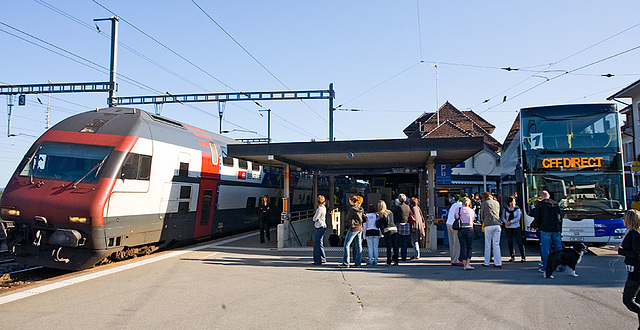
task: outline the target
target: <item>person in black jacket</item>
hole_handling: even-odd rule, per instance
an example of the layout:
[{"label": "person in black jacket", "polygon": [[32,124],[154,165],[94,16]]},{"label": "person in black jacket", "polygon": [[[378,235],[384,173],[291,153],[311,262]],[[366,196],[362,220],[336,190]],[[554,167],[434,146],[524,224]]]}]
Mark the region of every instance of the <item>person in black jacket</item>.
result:
[{"label": "person in black jacket", "polygon": [[259,219],[260,239],[260,243],[265,243],[265,233],[268,241],[270,241],[269,211],[270,209],[269,198],[266,194],[260,198],[259,207],[260,218]]},{"label": "person in black jacket", "polygon": [[537,202],[534,212],[534,220],[529,227],[537,229],[540,231],[540,237],[542,265],[539,269],[539,271],[544,273],[546,268],[548,256],[550,252],[551,245],[553,245],[553,251],[560,250],[562,249],[561,233],[562,229],[562,219],[560,215],[560,210],[557,202],[551,198],[548,192],[543,190],[540,195],[541,200]]},{"label": "person in black jacket", "polygon": [[640,288],[640,211],[634,209],[630,209],[625,214],[623,218],[624,223],[627,228],[622,244],[617,249],[619,254],[625,256],[624,262],[628,272],[628,276],[624,287],[623,296],[623,304],[631,311],[637,314],[640,328],[640,295],[638,295]]}]

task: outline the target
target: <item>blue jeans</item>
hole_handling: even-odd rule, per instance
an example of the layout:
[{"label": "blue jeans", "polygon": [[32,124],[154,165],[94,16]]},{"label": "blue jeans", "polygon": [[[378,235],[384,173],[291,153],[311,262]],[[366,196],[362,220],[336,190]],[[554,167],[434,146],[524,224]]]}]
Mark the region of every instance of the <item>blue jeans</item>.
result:
[{"label": "blue jeans", "polygon": [[466,259],[471,259],[472,255],[473,248],[473,244],[474,228],[461,228],[458,232],[458,236],[460,244],[460,254],[459,261],[468,260]]},{"label": "blue jeans", "polygon": [[562,249],[561,234],[560,232],[550,232],[540,231],[541,256],[543,264],[542,270],[546,270],[547,261],[550,250],[552,244],[553,246],[553,251]]},{"label": "blue jeans", "polygon": [[356,232],[352,231],[348,231],[344,243],[343,265],[349,265],[350,261],[350,247],[352,242],[354,242],[356,251],[355,254],[355,266],[358,267],[361,265],[362,257],[362,231],[358,231]]},{"label": "blue jeans", "polygon": [[380,236],[368,236],[366,237],[368,249],[368,265],[377,265],[378,261],[378,256],[379,256],[378,252]]},{"label": "blue jeans", "polygon": [[407,249],[409,245],[411,240],[411,236],[409,235],[399,235],[400,247],[401,251],[400,252],[400,256],[402,261],[406,261],[407,255]]},{"label": "blue jeans", "polygon": [[324,235],[327,228],[316,228],[314,232],[314,240],[313,259],[316,264],[322,263],[326,262],[326,257],[324,249]]}]

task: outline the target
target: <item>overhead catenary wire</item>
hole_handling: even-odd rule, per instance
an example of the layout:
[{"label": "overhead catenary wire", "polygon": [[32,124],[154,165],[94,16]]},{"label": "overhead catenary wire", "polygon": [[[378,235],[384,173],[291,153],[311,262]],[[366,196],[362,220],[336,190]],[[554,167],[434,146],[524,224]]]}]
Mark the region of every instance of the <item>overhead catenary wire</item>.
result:
[{"label": "overhead catenary wire", "polygon": [[[606,57],[592,62],[574,69],[570,70],[556,76],[547,79],[515,95],[510,97],[510,101],[542,85],[559,78],[576,71],[578,71],[591,66],[605,61],[638,49],[640,49],[640,45],[633,47],[624,51]],[[485,110],[478,113],[481,114],[490,110],[495,107],[499,106],[501,104],[498,104],[488,108]]]},{"label": "overhead catenary wire", "polygon": [[[569,55],[557,61],[549,63],[544,70],[537,71],[538,74],[546,71],[550,68],[573,57],[586,51],[609,40],[630,30],[639,26],[640,26],[640,22],[635,24],[616,33],[593,44]],[[514,88],[531,79],[537,76],[534,74],[510,87],[503,91],[485,100],[490,100],[496,97],[503,95],[508,91]],[[507,103],[505,102],[501,102],[481,112],[481,114],[491,109],[501,105]],[[543,81],[545,82],[540,83],[525,91],[526,92],[536,88],[541,85],[548,81]],[[483,102],[479,103],[471,108],[475,108],[487,102]],[[514,96],[510,96],[507,101],[513,100]],[[565,74],[573,73],[568,71],[564,71],[564,75]],[[523,93],[516,95],[519,96],[523,94]],[[577,70],[571,70],[574,72]]]},{"label": "overhead catenary wire", "polygon": [[[100,3],[96,0],[92,0],[94,3],[108,12],[115,16],[118,16],[120,20],[127,24],[168,51],[177,56],[197,69],[220,83],[229,89],[236,92],[241,92],[234,88],[224,82],[193,62],[158,40],[152,36],[136,26],[132,23],[124,18],[118,15],[114,12]],[[254,101],[257,106],[262,107],[258,102]],[[304,103],[309,107],[309,104]],[[315,110],[316,115],[319,115]]]},{"label": "overhead catenary wire", "polygon": [[[271,76],[277,81],[284,87],[288,90],[292,90],[290,88],[260,61],[250,52],[235,38],[223,27],[206,11],[194,0],[190,1],[205,15],[219,28],[237,45],[248,55],[261,67]],[[303,100],[301,100],[309,109],[321,119],[327,122],[327,119],[321,115],[307,103]]]},{"label": "overhead catenary wire", "polygon": [[[46,50],[54,53],[102,73],[108,73],[109,69],[93,61],[83,57],[65,49],[31,34],[14,27],[3,22],[0,22],[0,25],[3,25],[15,31],[23,34],[55,49],[49,48],[20,36],[0,28],[0,31],[4,32],[17,38]],[[135,86],[157,94],[161,94],[160,91],[152,87],[137,81],[122,74],[118,74],[119,77]],[[186,106],[201,112],[210,116],[214,117],[216,116],[191,104],[183,104]],[[238,127],[245,128],[240,125],[234,124]]]},{"label": "overhead catenary wire", "polygon": [[[184,81],[194,86],[203,90],[208,91],[206,88],[192,81],[176,72],[152,59],[125,43],[119,40],[118,45],[138,56],[148,62],[159,68]],[[103,31],[95,29],[96,27],[89,24],[68,13],[63,10],[52,5],[42,0],[34,0],[34,1],[59,14],[71,20],[92,31],[97,31],[98,33],[106,38],[110,38],[109,34]]]}]

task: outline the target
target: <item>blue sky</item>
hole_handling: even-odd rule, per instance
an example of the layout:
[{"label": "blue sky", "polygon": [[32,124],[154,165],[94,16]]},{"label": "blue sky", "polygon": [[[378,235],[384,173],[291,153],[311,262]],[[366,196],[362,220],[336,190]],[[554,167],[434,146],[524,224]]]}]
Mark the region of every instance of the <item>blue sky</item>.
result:
[{"label": "blue sky", "polygon": [[[4,2],[0,14],[0,84],[107,81],[109,74],[84,59],[108,68],[110,23],[98,22],[102,35],[96,29],[92,19],[120,15],[118,73],[136,81],[132,83],[119,76],[117,96],[156,95],[154,91],[180,93],[325,89],[334,82],[337,104],[360,112],[335,111],[335,138],[342,139],[403,138],[402,130],[424,111],[431,112],[447,100],[461,110],[472,109],[497,127],[493,136],[502,142],[519,108],[540,105],[605,101],[608,96],[640,78],[640,48],[592,65],[588,65],[640,46],[640,1],[493,1],[489,2],[435,1],[219,1],[193,0],[157,1],[79,1],[26,0]],[[262,108],[251,102],[227,102],[223,130],[250,130],[258,133],[236,132],[227,134],[232,138],[267,137],[267,121],[258,110],[272,108],[272,138],[278,142],[328,140],[328,101],[261,101]],[[7,138],[7,110],[0,117],[0,186],[4,186],[28,147],[44,132],[47,95],[40,95],[43,106],[31,94],[25,107],[14,107],[11,132],[19,136]],[[198,103],[192,107],[176,104],[163,106],[162,115],[215,132],[219,127],[216,103]],[[52,94],[51,121],[52,125],[71,115],[106,105],[106,94]],[[77,60],[71,60],[36,45],[43,46]],[[154,112],[152,104],[139,107]],[[434,63],[438,62],[438,89]],[[516,72],[499,69],[507,67],[520,69]],[[0,101],[6,110],[5,96]],[[215,20],[207,17],[196,4]]]}]

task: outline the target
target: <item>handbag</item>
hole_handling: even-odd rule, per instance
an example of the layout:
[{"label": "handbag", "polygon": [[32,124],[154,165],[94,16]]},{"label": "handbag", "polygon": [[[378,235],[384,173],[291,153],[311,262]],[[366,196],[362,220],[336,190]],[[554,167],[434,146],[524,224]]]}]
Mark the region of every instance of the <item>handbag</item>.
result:
[{"label": "handbag", "polygon": [[461,229],[461,221],[460,214],[460,210],[458,207],[458,211],[454,221],[452,225],[452,229],[457,230]]},{"label": "handbag", "polygon": [[408,217],[408,223],[412,226],[410,227],[414,227],[416,223],[416,219],[414,214],[410,207],[409,219]]}]

